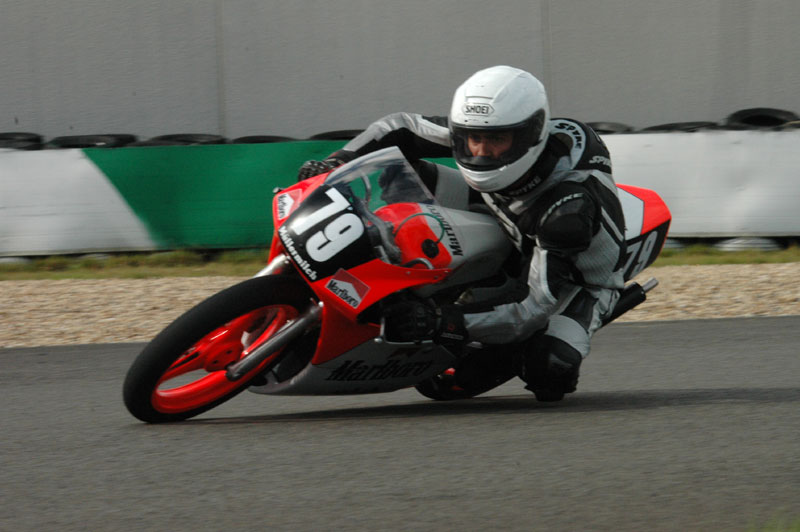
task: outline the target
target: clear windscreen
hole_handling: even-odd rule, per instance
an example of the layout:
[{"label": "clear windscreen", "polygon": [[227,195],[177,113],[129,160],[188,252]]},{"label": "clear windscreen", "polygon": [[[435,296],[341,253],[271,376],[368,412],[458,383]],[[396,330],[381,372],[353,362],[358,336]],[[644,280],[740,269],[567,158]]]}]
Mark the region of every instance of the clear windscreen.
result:
[{"label": "clear windscreen", "polygon": [[398,148],[390,147],[360,158],[338,168],[327,177],[326,184],[336,187],[346,185],[354,195],[364,201],[371,212],[392,203],[435,203],[435,199],[425,186],[413,168],[403,156]]},{"label": "clear windscreen", "polygon": [[357,215],[362,218],[375,248],[380,250],[383,259],[395,265],[404,261],[403,255],[395,239],[398,226],[386,218],[387,206],[395,204],[424,204],[436,206],[437,202],[398,148],[390,147],[362,157],[338,168],[326,178],[325,184],[340,191],[349,199]]}]

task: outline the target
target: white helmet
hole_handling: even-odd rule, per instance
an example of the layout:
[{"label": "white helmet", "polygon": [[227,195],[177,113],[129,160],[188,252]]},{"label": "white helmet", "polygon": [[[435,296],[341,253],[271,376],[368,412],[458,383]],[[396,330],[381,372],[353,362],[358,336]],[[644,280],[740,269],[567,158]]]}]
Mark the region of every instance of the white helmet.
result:
[{"label": "white helmet", "polygon": [[[549,107],[545,89],[541,82],[528,72],[507,66],[495,66],[476,72],[455,91],[449,119],[451,137],[455,161],[466,181],[473,188],[481,192],[495,192],[503,190],[520,180],[535,163],[544,149],[548,133]],[[513,136],[511,147],[497,157],[473,156],[468,147],[468,136],[475,133],[496,134],[501,132],[511,132]]]}]

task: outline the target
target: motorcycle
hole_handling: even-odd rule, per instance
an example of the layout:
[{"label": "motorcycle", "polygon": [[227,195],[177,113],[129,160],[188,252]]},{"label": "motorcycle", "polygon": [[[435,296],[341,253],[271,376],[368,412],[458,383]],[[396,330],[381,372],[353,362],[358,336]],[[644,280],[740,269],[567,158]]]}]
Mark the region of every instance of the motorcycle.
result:
[{"label": "motorcycle", "polygon": [[[245,390],[266,395],[331,395],[387,392],[414,386],[421,394],[434,399],[464,399],[488,391],[515,376],[508,371],[471,389],[440,385],[467,354],[478,352],[485,347],[473,342],[460,351],[430,342],[391,342],[384,334],[382,317],[385,307],[408,297],[434,301],[438,304],[460,302],[474,309],[520,298],[518,278],[504,272],[516,252],[493,216],[467,202],[466,185],[455,170],[442,168],[436,195],[426,188],[416,170],[395,147],[366,155],[334,170],[276,191],[272,208],[275,229],[267,266],[253,277],[217,293],[183,314],[154,338],[135,359],[126,376],[123,388],[124,403],[132,415],[147,423],[182,421],[207,411]],[[655,192],[636,187],[617,185],[627,224],[625,279],[629,281],[656,259],[665,241],[671,219],[668,208]],[[658,281],[652,279],[644,284],[628,283],[606,324],[642,302]],[[438,194],[438,189],[449,187],[449,193]]]}]

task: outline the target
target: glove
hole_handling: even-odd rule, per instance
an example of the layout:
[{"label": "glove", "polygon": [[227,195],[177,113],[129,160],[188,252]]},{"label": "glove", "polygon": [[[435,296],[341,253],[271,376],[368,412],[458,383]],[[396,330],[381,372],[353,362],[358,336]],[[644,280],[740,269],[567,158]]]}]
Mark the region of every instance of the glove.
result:
[{"label": "glove", "polygon": [[399,343],[412,342],[418,343],[427,340],[431,340],[438,344],[451,347],[464,345],[468,340],[468,335],[464,321],[464,313],[455,305],[446,305],[438,308],[430,303],[423,301],[404,301],[387,307],[384,312],[383,335],[386,341]]},{"label": "glove", "polygon": [[310,178],[333,170],[336,166],[326,161],[307,160],[301,167],[298,172],[297,181],[299,182]]},{"label": "glove", "polygon": [[346,150],[338,150],[322,161],[310,160],[303,163],[298,172],[297,181],[299,182],[307,179],[330,171],[352,160],[356,157],[356,153]]}]

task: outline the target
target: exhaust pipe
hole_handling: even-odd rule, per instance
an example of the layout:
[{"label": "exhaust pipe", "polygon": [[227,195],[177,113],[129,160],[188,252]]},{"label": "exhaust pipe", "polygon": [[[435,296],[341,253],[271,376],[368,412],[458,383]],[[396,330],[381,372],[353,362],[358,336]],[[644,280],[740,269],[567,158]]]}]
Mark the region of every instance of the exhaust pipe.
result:
[{"label": "exhaust pipe", "polygon": [[612,313],[607,318],[602,321],[602,326],[606,325],[640,304],[646,300],[646,294],[659,284],[656,278],[651,278],[642,285],[635,282],[629,284],[621,291],[619,300],[617,302]]}]

